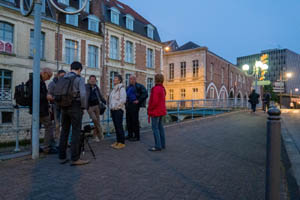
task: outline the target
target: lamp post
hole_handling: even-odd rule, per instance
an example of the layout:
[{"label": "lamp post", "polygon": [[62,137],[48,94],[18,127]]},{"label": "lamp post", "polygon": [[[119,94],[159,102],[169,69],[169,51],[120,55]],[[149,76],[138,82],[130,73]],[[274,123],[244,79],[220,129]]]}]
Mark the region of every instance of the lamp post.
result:
[{"label": "lamp post", "polygon": [[[40,110],[39,106],[40,102],[40,60],[41,57],[40,52],[41,25],[41,8],[42,4],[41,0],[33,0],[27,11],[24,10],[24,0],[20,0],[20,11],[22,15],[26,17],[30,16],[34,10],[34,44],[33,55],[34,59],[33,66],[33,89],[32,112],[32,159],[36,159],[39,158],[39,114]],[[52,0],[50,0],[51,5],[59,11],[66,14],[72,15],[76,14],[80,12],[84,9],[88,2],[88,0],[86,0],[81,8],[73,12],[69,12],[65,11],[57,6]]]},{"label": "lamp post", "polygon": [[255,89],[257,92],[258,88],[258,77],[259,69],[263,70],[267,70],[268,69],[268,65],[266,64],[264,64],[260,61],[256,61],[254,67],[253,65],[253,69],[252,73],[248,73],[250,68],[251,67],[247,64],[243,65],[242,68],[245,73],[246,71],[246,74],[250,76],[254,76],[255,78]]}]

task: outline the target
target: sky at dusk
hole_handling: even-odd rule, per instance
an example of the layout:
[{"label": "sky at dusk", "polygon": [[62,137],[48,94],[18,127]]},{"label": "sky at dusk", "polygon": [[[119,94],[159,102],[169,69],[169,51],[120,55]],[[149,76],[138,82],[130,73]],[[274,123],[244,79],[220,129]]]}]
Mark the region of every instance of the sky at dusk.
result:
[{"label": "sky at dusk", "polygon": [[206,46],[212,51],[222,57],[235,64],[236,62],[236,57],[257,53],[262,50],[274,48],[287,48],[300,54],[300,0],[184,0],[119,0],[130,6],[157,27],[162,41],[176,39],[180,46],[189,41],[193,41],[201,46]]}]

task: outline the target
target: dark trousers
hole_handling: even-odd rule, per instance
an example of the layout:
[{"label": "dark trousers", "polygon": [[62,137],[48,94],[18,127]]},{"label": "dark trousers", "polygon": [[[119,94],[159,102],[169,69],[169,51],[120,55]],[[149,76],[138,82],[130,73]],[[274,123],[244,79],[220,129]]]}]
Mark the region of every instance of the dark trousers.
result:
[{"label": "dark trousers", "polygon": [[73,161],[77,161],[80,157],[80,136],[81,132],[82,116],[82,112],[80,102],[74,102],[71,107],[65,108],[62,109],[62,129],[60,138],[59,151],[59,157],[60,159],[64,159],[66,158],[66,154],[68,139],[70,131],[70,127],[72,126],[71,148],[71,160]]},{"label": "dark trousers", "polygon": [[[128,132],[128,137],[131,138],[135,137],[135,138],[139,140],[140,138],[140,132],[139,115],[139,109],[140,109],[138,104],[130,103],[128,103],[126,107],[126,120]],[[134,136],[133,134],[134,132]]]},{"label": "dark trousers", "polygon": [[252,103],[251,106],[252,111],[255,112],[256,112],[256,104],[254,103]]},{"label": "dark trousers", "polygon": [[263,110],[265,111],[269,110],[270,102],[264,102],[263,105]]},{"label": "dark trousers", "polygon": [[120,109],[118,110],[112,110],[111,113],[112,118],[116,133],[117,141],[118,143],[122,143],[125,144],[125,135],[123,127],[123,117],[124,111]]}]

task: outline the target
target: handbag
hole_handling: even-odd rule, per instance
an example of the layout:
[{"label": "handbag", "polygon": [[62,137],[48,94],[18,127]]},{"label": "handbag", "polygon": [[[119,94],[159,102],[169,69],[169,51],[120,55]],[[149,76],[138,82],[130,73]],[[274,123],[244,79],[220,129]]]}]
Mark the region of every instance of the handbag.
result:
[{"label": "handbag", "polygon": [[105,113],[106,107],[100,100],[99,105],[100,115],[103,115]]}]

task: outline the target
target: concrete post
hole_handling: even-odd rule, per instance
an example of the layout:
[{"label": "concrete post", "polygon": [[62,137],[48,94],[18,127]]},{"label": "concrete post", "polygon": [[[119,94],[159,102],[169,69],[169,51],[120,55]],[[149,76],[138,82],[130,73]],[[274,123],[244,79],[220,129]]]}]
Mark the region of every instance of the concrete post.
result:
[{"label": "concrete post", "polygon": [[278,108],[274,107],[272,107],[268,112],[269,115],[267,125],[267,151],[266,174],[266,182],[265,199],[268,200],[280,200],[280,167],[281,145],[281,120],[280,116],[281,112]]}]

